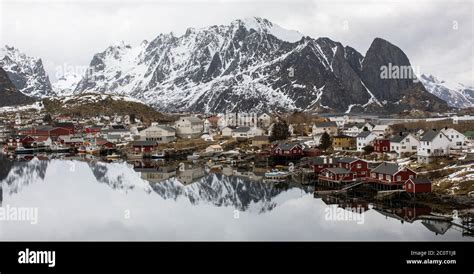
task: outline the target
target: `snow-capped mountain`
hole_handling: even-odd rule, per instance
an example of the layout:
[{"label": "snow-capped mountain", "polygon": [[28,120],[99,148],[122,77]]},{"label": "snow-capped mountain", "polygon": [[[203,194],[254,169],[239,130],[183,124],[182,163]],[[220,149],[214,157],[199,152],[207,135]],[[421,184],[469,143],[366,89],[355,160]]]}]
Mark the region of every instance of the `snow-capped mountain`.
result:
[{"label": "snow-capped mountain", "polygon": [[350,47],[326,38],[314,39],[286,29],[260,17],[234,21],[229,24],[199,29],[189,28],[184,35],[178,37],[171,34],[161,34],[150,42],[144,41],[139,45],[133,47],[122,42],[112,46],[94,56],[86,73],[75,89],[74,94],[88,92],[111,93],[130,96],[141,100],[163,111],[198,111],[203,112],[285,110],[329,110],[341,112],[396,112],[411,109],[419,109],[431,111],[445,111],[448,107],[445,102],[427,92],[421,84],[411,79],[380,79],[380,67],[386,65],[410,66],[409,60],[399,48],[380,38],[375,39],[365,56]]},{"label": "snow-capped mountain", "polygon": [[0,49],[0,65],[7,73],[14,86],[22,93],[28,96],[36,98],[42,98],[51,94],[52,90],[50,81],[43,67],[42,60],[39,58],[30,57],[23,53],[19,49],[12,47],[6,46]]},{"label": "snow-capped mountain", "polygon": [[82,77],[81,75],[74,73],[66,73],[55,82],[53,82],[52,86],[53,92],[55,96],[69,96],[73,94],[75,88],[81,79]]},{"label": "snow-capped mountain", "polygon": [[451,83],[446,81],[440,80],[433,76],[423,74],[420,76],[420,80],[428,91],[434,95],[442,99],[447,102],[449,106],[459,108],[463,108],[474,107],[474,87],[470,87],[457,83]]}]

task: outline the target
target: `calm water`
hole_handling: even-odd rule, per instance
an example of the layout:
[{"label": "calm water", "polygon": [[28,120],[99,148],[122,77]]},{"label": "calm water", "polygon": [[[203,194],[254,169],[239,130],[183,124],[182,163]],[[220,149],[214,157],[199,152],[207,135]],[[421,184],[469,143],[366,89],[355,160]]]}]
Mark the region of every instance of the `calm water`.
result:
[{"label": "calm water", "polygon": [[[431,209],[420,207],[398,207],[384,208],[356,200],[340,200],[316,198],[305,187],[293,186],[277,186],[261,181],[260,173],[226,169],[217,174],[196,166],[186,165],[169,166],[151,168],[140,163],[109,163],[72,160],[34,160],[21,162],[12,162],[2,158],[0,162],[1,203],[3,208],[37,208],[37,222],[5,220],[0,221],[0,240],[209,240],[281,240],[285,241],[308,240],[371,240],[449,240],[472,241],[472,237],[463,237],[461,230],[449,223],[419,221],[416,216],[429,213]],[[362,213],[349,212],[350,207],[363,208]]]}]

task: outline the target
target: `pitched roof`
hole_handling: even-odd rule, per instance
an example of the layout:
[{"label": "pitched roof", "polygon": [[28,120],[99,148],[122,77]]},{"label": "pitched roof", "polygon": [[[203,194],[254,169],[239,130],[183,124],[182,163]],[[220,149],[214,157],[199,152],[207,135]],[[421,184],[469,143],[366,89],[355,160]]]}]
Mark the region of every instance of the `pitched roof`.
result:
[{"label": "pitched roof", "polygon": [[437,133],[443,134],[434,130],[428,130],[430,131],[426,131],[423,135],[420,141],[431,141],[439,134]]},{"label": "pitched roof", "polygon": [[331,172],[331,173],[338,174],[346,174],[350,173],[350,171],[344,168],[327,168],[325,169]]},{"label": "pitched roof", "polygon": [[351,163],[358,160],[357,158],[347,157],[340,157],[342,158],[337,158],[337,162],[344,163]]},{"label": "pitched roof", "polygon": [[200,119],[196,117],[191,116],[187,117],[183,117],[182,119],[185,119],[191,122],[192,123],[203,123],[201,119]]},{"label": "pitched roof", "polygon": [[398,134],[394,136],[390,139],[390,142],[398,143],[400,142],[408,136],[409,134],[408,132],[404,132],[400,134]]},{"label": "pitched roof", "polygon": [[363,131],[357,135],[357,138],[365,138],[369,136],[369,135],[373,133],[369,131]]},{"label": "pitched roof", "polygon": [[422,177],[418,177],[420,178],[413,178],[409,179],[414,182],[412,183],[419,184],[430,184],[432,183],[428,178]]},{"label": "pitched roof", "polygon": [[399,171],[399,166],[397,163],[383,162],[374,169],[373,169],[372,173],[373,172],[381,174],[385,174],[392,175]]},{"label": "pitched roof", "polygon": [[301,148],[301,145],[297,143],[283,143],[285,144],[280,144],[279,147],[280,149],[285,150],[289,150],[293,148],[295,146],[300,146]]}]

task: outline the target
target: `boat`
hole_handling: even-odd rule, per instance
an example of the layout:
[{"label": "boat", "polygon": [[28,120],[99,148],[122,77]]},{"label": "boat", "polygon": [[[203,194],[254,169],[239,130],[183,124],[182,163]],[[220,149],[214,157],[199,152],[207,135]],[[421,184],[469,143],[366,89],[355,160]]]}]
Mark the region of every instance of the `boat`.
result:
[{"label": "boat", "polygon": [[199,153],[195,152],[191,155],[188,155],[187,158],[187,160],[196,160],[200,158],[200,157]]},{"label": "boat", "polygon": [[34,153],[34,149],[33,148],[29,148],[19,147],[15,149],[15,154],[32,154]]},{"label": "boat", "polygon": [[107,159],[112,159],[110,160],[115,159],[121,158],[120,157],[120,155],[119,155],[115,153],[111,154],[106,156]]},{"label": "boat", "polygon": [[289,173],[287,172],[281,171],[277,169],[273,169],[272,171],[269,171],[264,174],[264,181],[267,182],[284,182],[289,177]]},{"label": "boat", "polygon": [[165,158],[165,156],[166,156],[164,151],[160,151],[162,152],[154,152],[151,156],[152,159],[158,159]]},{"label": "boat", "polygon": [[54,153],[66,153],[70,152],[71,148],[67,146],[57,145],[52,145],[50,148],[51,152]]}]

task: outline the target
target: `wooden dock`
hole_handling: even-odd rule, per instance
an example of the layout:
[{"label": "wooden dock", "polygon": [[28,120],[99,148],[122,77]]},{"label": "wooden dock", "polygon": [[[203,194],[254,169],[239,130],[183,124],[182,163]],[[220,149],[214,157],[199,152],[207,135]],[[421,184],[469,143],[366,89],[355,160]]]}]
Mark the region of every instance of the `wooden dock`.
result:
[{"label": "wooden dock", "polygon": [[340,189],[332,190],[328,190],[314,191],[314,194],[321,195],[328,195],[340,193],[346,193],[347,191],[348,190],[352,188],[360,185],[364,183],[362,182],[358,182],[354,183],[347,185]]}]

